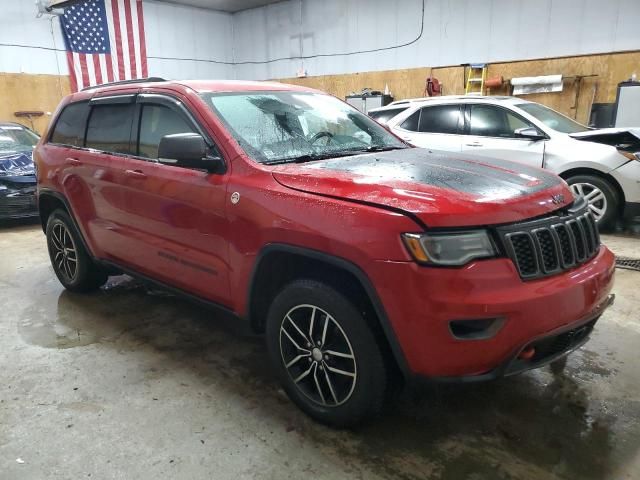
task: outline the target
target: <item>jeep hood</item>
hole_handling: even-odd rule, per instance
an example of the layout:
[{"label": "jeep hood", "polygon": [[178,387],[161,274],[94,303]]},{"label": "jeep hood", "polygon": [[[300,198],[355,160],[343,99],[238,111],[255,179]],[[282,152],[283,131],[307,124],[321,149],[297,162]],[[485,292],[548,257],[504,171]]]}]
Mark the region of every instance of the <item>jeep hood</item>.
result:
[{"label": "jeep hood", "polygon": [[569,204],[573,197],[565,182],[550,172],[508,161],[483,159],[431,152],[425,149],[408,148],[386,152],[365,154],[299,164],[290,164],[274,167],[273,176],[280,184],[299,191],[387,208],[411,216],[417,221],[431,227],[491,225],[518,221],[542,215]]}]

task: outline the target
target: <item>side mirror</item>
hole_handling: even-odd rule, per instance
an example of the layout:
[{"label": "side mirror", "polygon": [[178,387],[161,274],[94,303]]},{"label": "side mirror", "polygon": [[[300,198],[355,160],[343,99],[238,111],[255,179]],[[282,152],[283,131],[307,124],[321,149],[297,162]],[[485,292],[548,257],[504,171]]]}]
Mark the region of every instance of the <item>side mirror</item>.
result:
[{"label": "side mirror", "polygon": [[187,168],[203,169],[213,173],[223,173],[225,169],[225,165],[223,159],[219,157],[206,156],[208,148],[203,137],[196,133],[181,133],[179,134],[172,134],[163,136],[160,141],[158,151],[158,162],[167,165],[177,166]]},{"label": "side mirror", "polygon": [[519,128],[514,131],[515,137],[520,138],[528,139],[533,141],[542,140],[547,138],[543,133],[539,132],[536,128],[532,127],[526,127],[524,128]]}]

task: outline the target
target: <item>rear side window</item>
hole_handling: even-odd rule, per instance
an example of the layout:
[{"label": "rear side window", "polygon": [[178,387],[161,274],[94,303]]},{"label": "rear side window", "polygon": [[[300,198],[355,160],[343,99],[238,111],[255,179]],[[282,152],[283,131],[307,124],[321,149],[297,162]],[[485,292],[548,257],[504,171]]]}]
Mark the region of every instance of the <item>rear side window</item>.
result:
[{"label": "rear side window", "polygon": [[381,111],[371,112],[368,113],[369,116],[380,123],[385,124],[391,119],[400,113],[406,110],[409,107],[398,107],[400,108],[386,109]]},{"label": "rear side window", "polygon": [[138,155],[142,157],[154,159],[158,159],[158,149],[161,138],[165,135],[183,133],[198,133],[179,113],[165,106],[160,105],[144,104],[140,124],[140,129],[138,145]]},{"label": "rear side window", "polygon": [[56,123],[50,138],[50,142],[58,144],[80,147],[83,147],[85,125],[87,114],[89,109],[88,102],[78,102],[66,106],[61,113]]},{"label": "rear side window", "polygon": [[418,110],[415,112],[406,119],[400,126],[403,129],[410,131],[418,131],[418,127],[420,115],[420,110]]},{"label": "rear side window", "polygon": [[87,128],[86,143],[86,147],[107,152],[128,154],[131,153],[130,143],[131,128],[135,104],[129,103],[127,104],[117,104],[97,105],[92,108]]},{"label": "rear side window", "polygon": [[420,117],[419,126],[419,132],[435,133],[454,134],[458,133],[458,128],[461,118],[459,105],[440,105],[442,106],[423,107]]}]

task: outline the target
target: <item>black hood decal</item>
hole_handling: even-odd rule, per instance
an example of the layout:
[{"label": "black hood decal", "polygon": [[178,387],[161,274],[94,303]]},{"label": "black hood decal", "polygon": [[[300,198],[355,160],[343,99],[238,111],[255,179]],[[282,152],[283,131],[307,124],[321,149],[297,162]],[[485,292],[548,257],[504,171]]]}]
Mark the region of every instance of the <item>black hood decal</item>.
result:
[{"label": "black hood decal", "polygon": [[324,169],[348,172],[355,175],[378,179],[380,184],[396,181],[420,183],[440,188],[458,191],[474,196],[500,198],[531,194],[559,184],[561,180],[555,175],[538,168],[534,168],[518,163],[502,160],[492,160],[489,164],[485,159],[469,156],[461,157],[454,154],[435,153],[425,149],[411,148],[399,150],[360,155],[316,162],[304,165],[305,169]]}]

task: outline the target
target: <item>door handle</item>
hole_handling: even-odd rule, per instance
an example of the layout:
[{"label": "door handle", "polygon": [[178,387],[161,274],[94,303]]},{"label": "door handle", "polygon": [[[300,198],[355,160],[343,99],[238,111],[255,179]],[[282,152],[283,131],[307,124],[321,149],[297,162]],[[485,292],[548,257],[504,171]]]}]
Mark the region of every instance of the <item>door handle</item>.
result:
[{"label": "door handle", "polygon": [[478,142],[475,142],[471,143],[467,143],[464,145],[471,147],[482,147],[483,145],[482,143]]},{"label": "door handle", "polygon": [[141,179],[146,179],[147,175],[143,172],[140,170],[125,170],[125,175],[132,178]]},{"label": "door handle", "polygon": [[68,157],[65,159],[65,163],[72,166],[78,166],[82,165],[82,162],[76,158]]}]

